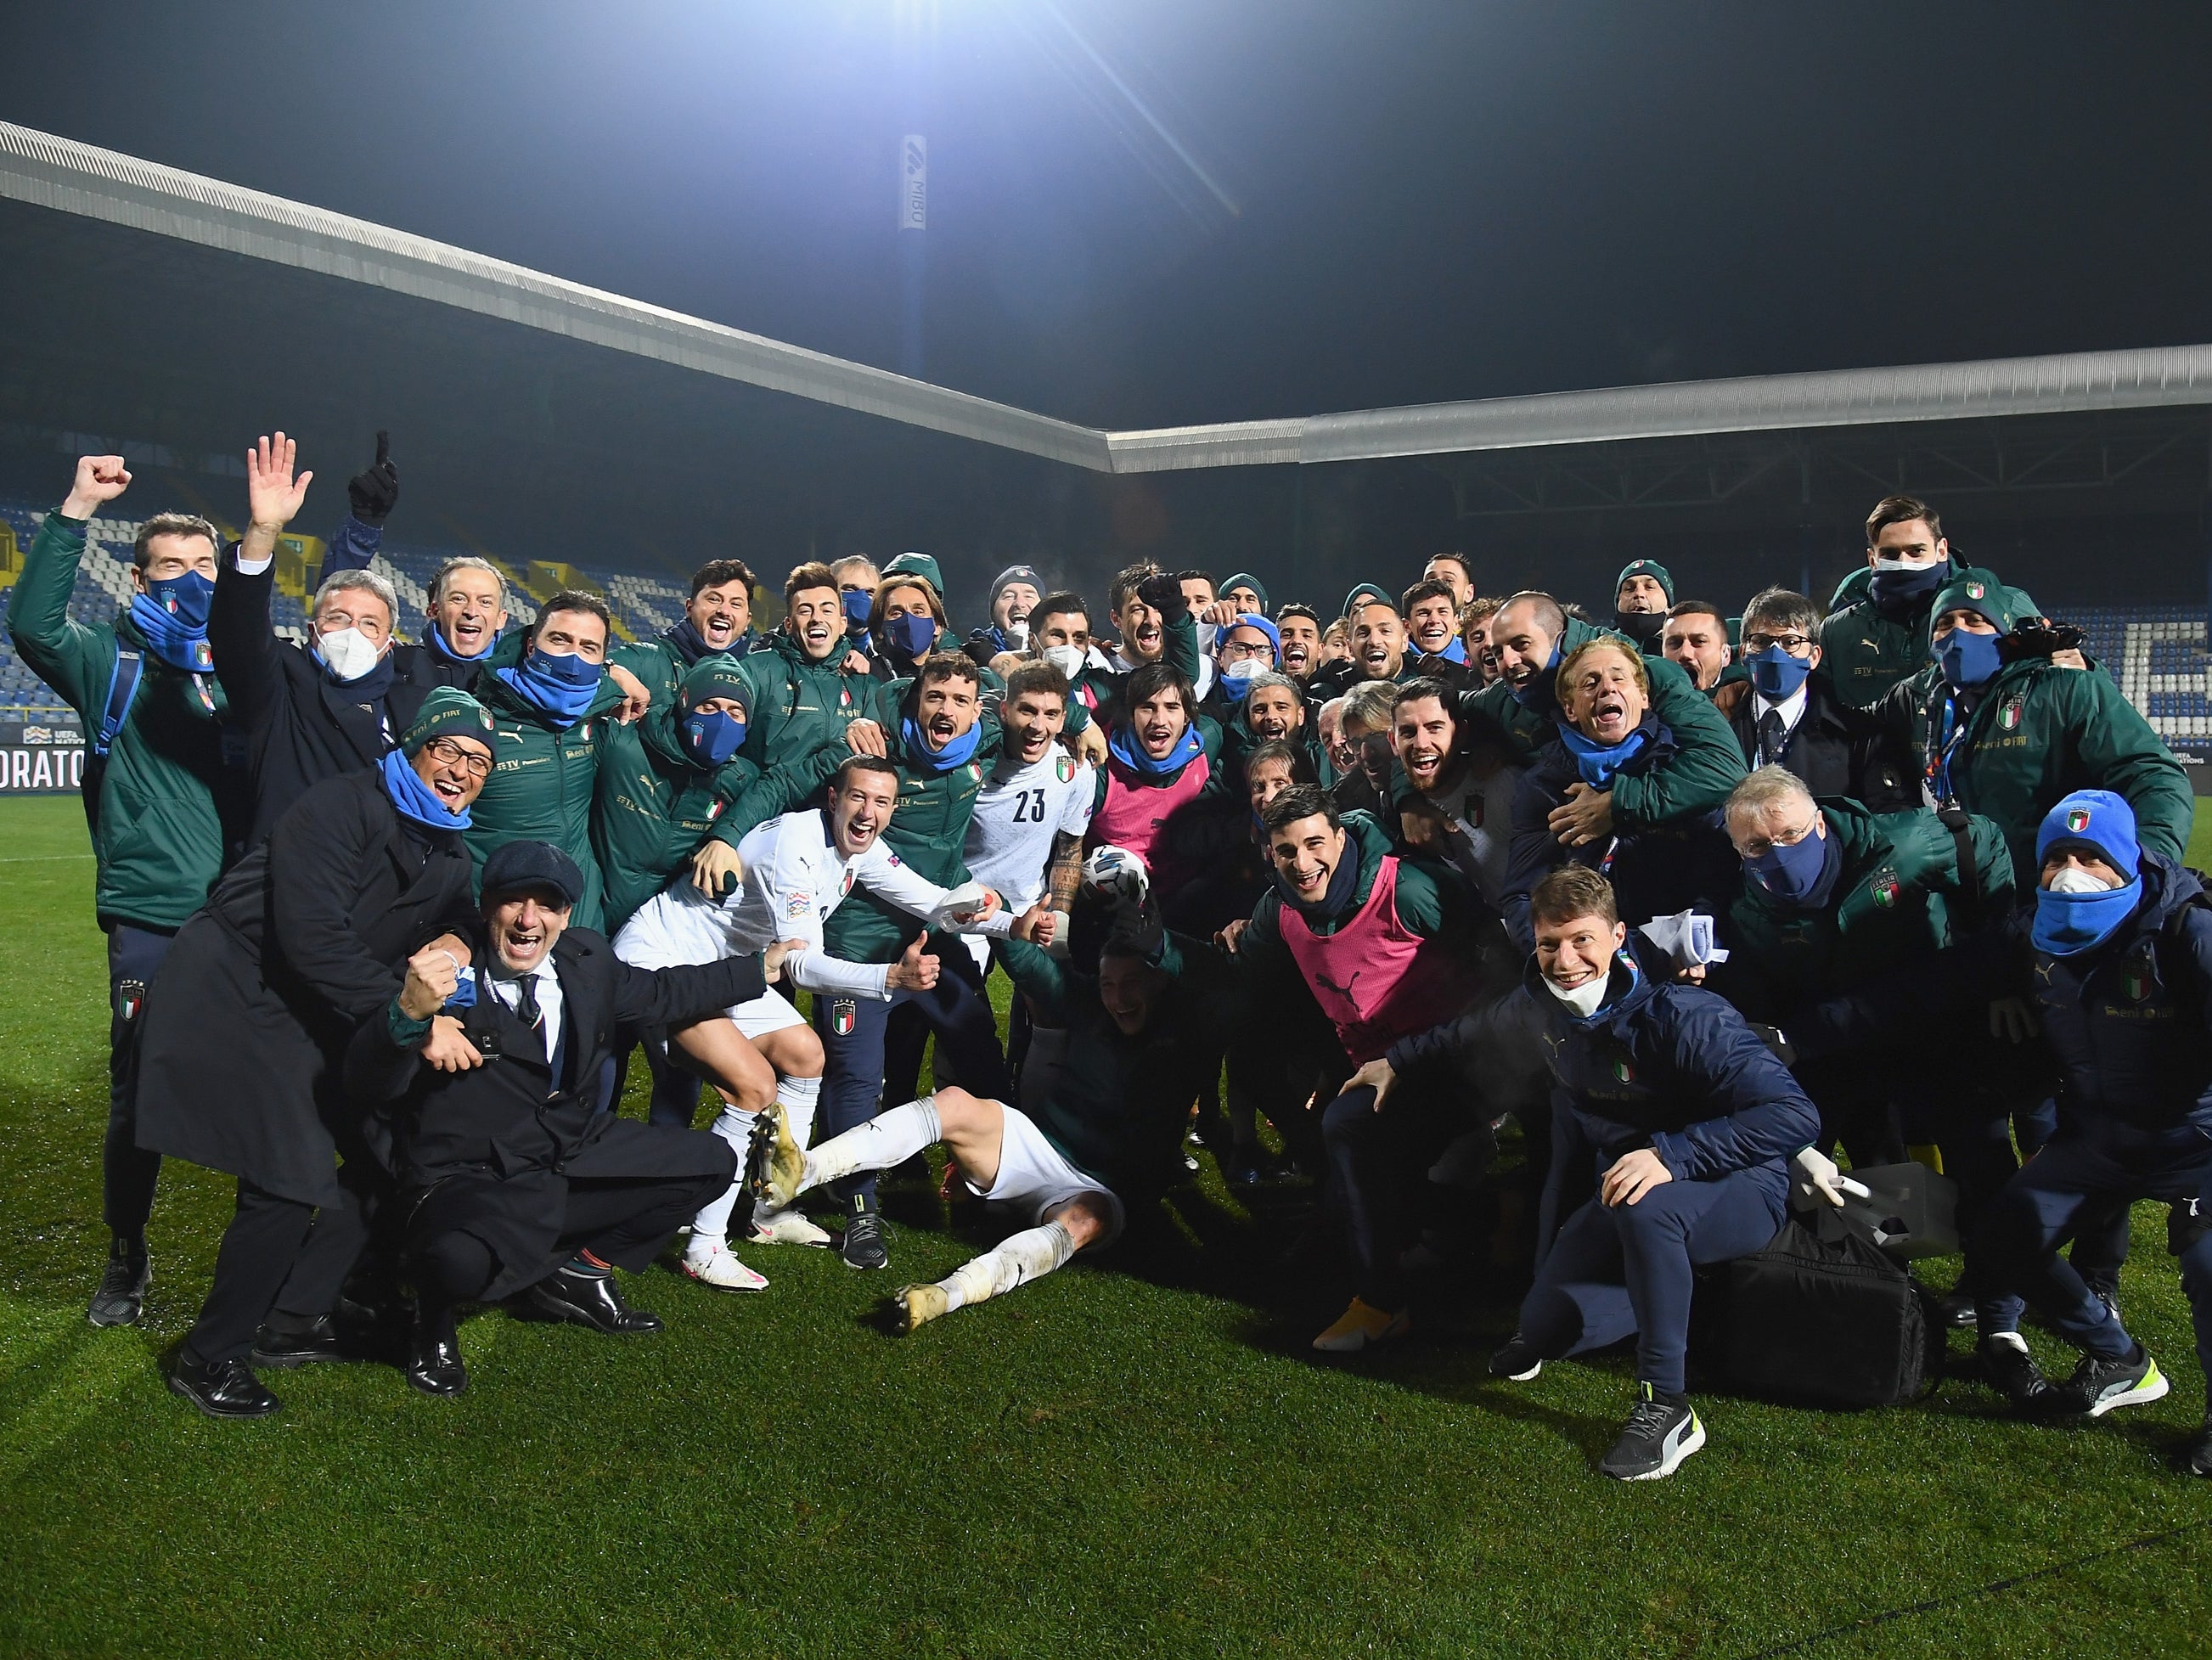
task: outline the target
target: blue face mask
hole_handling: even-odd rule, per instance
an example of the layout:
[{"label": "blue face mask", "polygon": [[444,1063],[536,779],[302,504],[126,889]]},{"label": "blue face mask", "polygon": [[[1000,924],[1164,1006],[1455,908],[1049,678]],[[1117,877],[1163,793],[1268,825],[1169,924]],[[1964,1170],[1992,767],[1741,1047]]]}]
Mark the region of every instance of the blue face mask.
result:
[{"label": "blue face mask", "polygon": [[211,650],[205,638],[215,583],[195,571],[184,575],[149,583],[149,592],[134,595],[129,610],[131,621],[154,655],[174,669],[204,674],[213,670]]},{"label": "blue face mask", "polygon": [[149,581],[148,590],[155,602],[188,631],[204,633],[210,617],[216,585],[213,580],[195,569],[176,577]]},{"label": "blue face mask", "polygon": [[1756,691],[1774,702],[1786,701],[1802,687],[1812,669],[1809,660],[1794,656],[1778,644],[1748,654],[1746,659]]},{"label": "blue face mask", "polygon": [[725,711],[696,711],[684,717],[680,727],[685,750],[701,766],[709,769],[719,768],[734,756],[744,743],[747,731],[746,721]]},{"label": "blue face mask", "polygon": [[935,642],[938,632],[934,618],[926,612],[904,614],[886,623],[884,629],[886,637],[894,647],[908,658],[918,660],[926,654]]},{"label": "blue face mask", "polygon": [[864,626],[867,623],[872,607],[873,595],[866,592],[859,590],[848,590],[842,592],[841,601],[843,612],[850,623],[858,626]]},{"label": "blue face mask", "polygon": [[1877,609],[1892,612],[1907,611],[1928,600],[1955,573],[1952,562],[1946,558],[1925,566],[1908,566],[1873,569],[1869,584],[1870,596]]},{"label": "blue face mask", "polygon": [[1832,887],[1840,862],[1840,846],[1834,835],[1820,836],[1816,830],[1790,845],[1771,845],[1765,852],[1744,862],[1753,879],[1773,898],[1793,907],[1813,909],[1825,903]]},{"label": "blue face mask", "polygon": [[2142,895],[2141,877],[2123,887],[2092,894],[2063,893],[2040,887],[2037,892],[2031,939],[2038,949],[2057,957],[2069,957],[2100,946],[2123,925],[2136,909]]},{"label": "blue face mask", "polygon": [[1984,685],[1996,674],[2002,665],[1999,651],[1999,635],[1975,633],[1956,627],[1936,647],[1935,656],[1943,679],[1955,690],[1970,690]]},{"label": "blue face mask", "polygon": [[551,654],[532,647],[520,668],[500,668],[494,673],[557,726],[564,728],[580,719],[598,694],[603,666],[575,654]]}]

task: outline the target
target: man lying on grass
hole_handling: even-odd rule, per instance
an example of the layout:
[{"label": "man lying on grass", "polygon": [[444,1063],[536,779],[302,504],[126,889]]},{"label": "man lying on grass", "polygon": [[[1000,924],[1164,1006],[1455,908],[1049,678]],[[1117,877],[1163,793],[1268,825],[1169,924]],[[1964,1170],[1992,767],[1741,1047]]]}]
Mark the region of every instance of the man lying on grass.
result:
[{"label": "man lying on grass", "polygon": [[[969,1191],[1019,1219],[1024,1229],[936,1284],[906,1286],[893,1295],[891,1313],[901,1333],[1056,1269],[1079,1250],[1109,1246],[1122,1231],[1128,1206],[1152,1201],[1185,1174],[1180,1149],[1192,1099],[1217,1079],[1234,980],[1231,966],[1212,948],[1167,934],[1133,858],[1116,871],[1125,896],[1086,905],[1078,919],[1067,965],[1022,939],[995,939],[993,946],[1041,1027],[1067,1030],[1066,1061],[1032,1112],[950,1087],[888,1111],[808,1151],[797,1146],[778,1109],[764,1115],[756,1131],[747,1174],[760,1204],[781,1208],[808,1189],[854,1173],[887,1170],[942,1140]],[[1095,974],[1071,965],[1094,959]]]}]

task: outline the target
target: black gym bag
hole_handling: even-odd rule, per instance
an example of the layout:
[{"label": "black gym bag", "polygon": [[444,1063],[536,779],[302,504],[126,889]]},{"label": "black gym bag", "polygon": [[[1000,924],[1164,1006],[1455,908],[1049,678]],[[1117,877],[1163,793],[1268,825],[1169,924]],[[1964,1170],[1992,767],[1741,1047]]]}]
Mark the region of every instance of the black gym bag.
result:
[{"label": "black gym bag", "polygon": [[1699,1269],[1692,1304],[1687,1363],[1700,1385],[1793,1404],[1838,1408],[1885,1407],[1913,1399],[1932,1388],[1942,1373],[1947,1340],[1931,1295],[1907,1269],[1856,1232],[1825,1241],[1791,1219],[1765,1246],[1748,1256]]}]

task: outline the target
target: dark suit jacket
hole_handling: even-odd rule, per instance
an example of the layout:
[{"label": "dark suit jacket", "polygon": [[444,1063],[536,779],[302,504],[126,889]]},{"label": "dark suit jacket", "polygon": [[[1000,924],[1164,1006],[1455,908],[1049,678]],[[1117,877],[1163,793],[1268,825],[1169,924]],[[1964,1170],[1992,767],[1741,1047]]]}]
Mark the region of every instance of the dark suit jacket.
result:
[{"label": "dark suit jacket", "polygon": [[[1790,738],[1780,764],[1804,781],[1815,796],[1850,797],[1877,812],[1903,811],[1919,805],[1908,756],[1869,714],[1842,704],[1828,676],[1817,669],[1806,678],[1807,708]],[[1715,690],[1711,699],[1735,733],[1747,768],[1759,765],[1757,731],[1758,705],[1750,680],[1729,680]]]},{"label": "dark suit jacket", "polygon": [[275,568],[251,576],[237,569],[237,544],[224,549],[209,623],[209,640],[217,673],[228,698],[229,721],[246,734],[253,807],[246,847],[258,846],[293,805],[314,784],[377,762],[390,746],[384,739],[385,716],[395,738],[415,717],[430,687],[392,676],[380,709],[363,700],[360,689],[335,684],[306,649],[276,637],[270,618]]}]

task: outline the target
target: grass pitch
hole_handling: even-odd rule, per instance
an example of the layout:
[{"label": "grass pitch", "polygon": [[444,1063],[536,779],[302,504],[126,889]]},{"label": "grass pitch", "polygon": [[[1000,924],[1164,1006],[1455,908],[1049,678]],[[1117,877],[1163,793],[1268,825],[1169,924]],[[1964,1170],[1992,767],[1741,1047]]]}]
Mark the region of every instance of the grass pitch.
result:
[{"label": "grass pitch", "polygon": [[[1593,1473],[1627,1405],[1626,1362],[1553,1365],[1528,1386],[1491,1383],[1480,1363],[1513,1322],[1510,1299],[1480,1297],[1442,1308],[1412,1343],[1371,1360],[1321,1365],[1304,1347],[1343,1292],[1275,1268],[1304,1195],[1278,1189],[1243,1207],[1206,1171],[1115,1252],[898,1341],[872,1313],[893,1284],[942,1274],[973,1250],[919,1184],[892,1195],[893,1268],[864,1279],[823,1251],[756,1250],[766,1295],[721,1296],[659,1268],[629,1282],[633,1299],[668,1319],[665,1335],[625,1342],[483,1314],[462,1329],[472,1387],[453,1402],[416,1397],[390,1369],[326,1366],[270,1377],[287,1409],[261,1424],[210,1423],[165,1392],[158,1365],[204,1295],[230,1193],[222,1177],[170,1165],[152,1233],[156,1280],[143,1326],[94,1333],[82,1315],[102,1259],[98,1152],[105,1111],[105,979],[78,806],[52,799],[0,803],[0,1654],[1006,1655],[2201,1656],[2211,1651],[2212,1487],[2171,1468],[2204,1401],[2159,1207],[2141,1207],[2123,1294],[2131,1324],[2177,1379],[2166,1401],[2078,1429],[2015,1424],[1978,1387],[1951,1381],[1923,1406],[1827,1415],[1703,1395],[1711,1445],[1667,1483],[1616,1486]],[[2049,1367],[2072,1356],[2031,1333]]]}]

